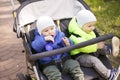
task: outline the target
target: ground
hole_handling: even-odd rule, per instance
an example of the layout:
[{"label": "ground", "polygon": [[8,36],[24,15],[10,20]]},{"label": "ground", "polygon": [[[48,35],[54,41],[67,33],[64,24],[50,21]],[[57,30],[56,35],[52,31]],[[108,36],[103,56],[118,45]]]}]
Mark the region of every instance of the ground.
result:
[{"label": "ground", "polygon": [[[13,11],[12,7],[10,3],[10,0],[0,0],[0,80],[15,80],[16,76],[16,74],[19,72],[23,72],[23,74],[26,70],[25,61],[25,57],[24,55],[26,54],[22,53],[22,50],[24,50],[22,43],[22,40],[17,38],[16,36],[16,32],[15,34],[12,29],[13,25],[13,18],[12,11]],[[14,0],[12,1],[17,1],[15,0]]]}]

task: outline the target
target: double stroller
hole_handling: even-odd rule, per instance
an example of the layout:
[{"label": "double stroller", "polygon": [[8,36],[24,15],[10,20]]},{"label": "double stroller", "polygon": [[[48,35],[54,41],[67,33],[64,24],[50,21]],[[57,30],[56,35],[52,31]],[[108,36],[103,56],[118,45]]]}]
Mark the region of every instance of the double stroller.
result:
[{"label": "double stroller", "polygon": [[[96,34],[97,38],[75,45],[68,47],[57,49],[56,50],[39,53],[37,53],[32,49],[31,44],[31,43],[34,39],[34,33],[36,26],[36,22],[37,18],[42,15],[46,15],[51,16],[54,20],[60,31],[64,32],[67,37],[69,37],[70,36],[68,32],[68,26],[69,22],[73,16],[75,16],[77,12],[83,9],[85,9],[90,10],[90,9],[86,3],[82,0],[44,0],[27,0],[22,3],[21,4],[19,8],[13,11],[14,22],[13,27],[13,31],[16,32],[18,38],[22,38],[24,47],[25,48],[27,68],[27,72],[28,73],[24,74],[22,72],[17,74],[17,79],[20,80],[48,80],[46,76],[42,73],[42,68],[39,63],[38,60],[40,58],[55,55],[55,54],[67,52],[71,50],[83,47],[102,41],[109,39],[110,39],[114,36],[110,34],[100,36],[96,29],[94,30]],[[85,80],[103,80],[103,79],[94,69],[81,66],[85,76]],[[99,58],[108,68],[112,69],[110,62],[106,56],[100,55]],[[72,80],[71,76],[66,73],[62,73],[62,76],[64,80]]]}]

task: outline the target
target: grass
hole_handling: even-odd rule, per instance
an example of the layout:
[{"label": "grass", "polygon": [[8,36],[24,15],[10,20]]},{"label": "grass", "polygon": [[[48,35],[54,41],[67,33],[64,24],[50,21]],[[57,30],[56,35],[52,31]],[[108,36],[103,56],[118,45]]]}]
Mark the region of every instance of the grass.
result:
[{"label": "grass", "polygon": [[96,16],[98,21],[97,23],[97,27],[99,30],[101,34],[110,33],[112,33],[120,38],[120,8],[119,10],[120,3],[119,5],[120,1],[118,0],[107,0],[109,1],[105,0],[85,0],[85,1],[90,7],[93,12]]},{"label": "grass", "polygon": [[[112,33],[116,36],[120,38],[120,7],[119,9],[120,3],[119,5],[120,1],[120,0],[84,0],[88,5],[93,12],[97,18],[97,29],[99,30],[100,34]],[[120,61],[120,54],[118,57],[114,59],[114,58],[110,60],[112,61],[114,65],[119,65]]]}]

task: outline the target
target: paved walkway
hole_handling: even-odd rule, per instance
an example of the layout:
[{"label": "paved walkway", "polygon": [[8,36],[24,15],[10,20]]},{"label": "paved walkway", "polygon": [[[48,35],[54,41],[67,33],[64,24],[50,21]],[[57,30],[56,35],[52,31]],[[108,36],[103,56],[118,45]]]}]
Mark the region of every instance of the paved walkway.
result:
[{"label": "paved walkway", "polygon": [[[13,22],[12,9],[13,11],[11,4],[10,5],[10,0],[0,0],[0,80],[17,80],[15,79],[16,77],[16,73],[21,72],[25,73],[23,72],[27,71],[24,69],[26,69],[25,62],[25,57],[23,52],[22,54],[22,50],[24,50],[22,43],[22,40],[17,38],[16,35],[17,34],[12,31]],[[15,1],[17,0],[12,0]]]}]

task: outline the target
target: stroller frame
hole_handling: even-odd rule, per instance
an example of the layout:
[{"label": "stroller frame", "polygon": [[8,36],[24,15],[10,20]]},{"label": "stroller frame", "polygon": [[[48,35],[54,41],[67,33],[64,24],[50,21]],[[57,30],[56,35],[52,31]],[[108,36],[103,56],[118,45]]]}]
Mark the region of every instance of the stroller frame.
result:
[{"label": "stroller frame", "polygon": [[[69,47],[59,49],[51,51],[52,52],[44,52],[39,54],[38,52],[38,54],[34,54],[34,50],[32,49],[30,43],[31,45],[31,40],[33,40],[33,35],[35,27],[36,27],[35,22],[38,19],[36,19],[31,22],[25,23],[27,24],[20,25],[20,21],[19,16],[22,9],[28,5],[35,2],[44,1],[42,0],[30,0],[23,2],[19,8],[13,11],[13,13],[15,13],[18,15],[14,16],[13,14],[14,20],[13,31],[17,33],[17,37],[20,38],[22,38],[24,47],[25,48],[26,56],[27,73],[28,74],[24,76],[22,73],[17,74],[18,79],[21,80],[32,80],[31,74],[30,74],[29,70],[34,72],[37,80],[47,80],[40,70],[39,66],[37,65],[39,65],[37,59],[48,56],[50,56],[60,53],[65,52],[78,48],[86,46],[92,44],[102,41],[109,39],[110,39],[114,36],[113,35],[109,34],[108,35],[100,36],[98,32],[97,33],[95,29],[96,36],[97,34],[98,36],[98,37],[92,40],[87,41],[79,44],[78,45],[74,45]],[[98,78],[103,80],[103,78],[101,78],[101,76],[97,74],[94,70],[90,68],[90,69],[83,67],[81,67],[84,73],[88,75],[89,75],[91,76],[87,76],[86,75],[85,80],[88,80],[97,78],[97,80],[98,80]],[[61,30],[62,31],[67,35],[65,36],[69,37],[69,34],[67,32],[67,27],[71,18],[72,17],[69,17],[65,18],[61,18],[60,21],[60,25],[59,23]],[[110,62],[106,56],[100,56],[101,61],[109,68],[111,69],[112,67],[110,63]],[[75,0],[81,3],[84,7],[85,9],[90,10],[90,9],[86,3],[82,0]],[[63,79],[65,80],[73,80],[70,77],[68,78]],[[55,21],[58,19],[54,19]],[[29,64],[30,62],[30,66]],[[66,74],[65,76],[67,76]],[[89,72],[91,73],[88,73]]]}]

